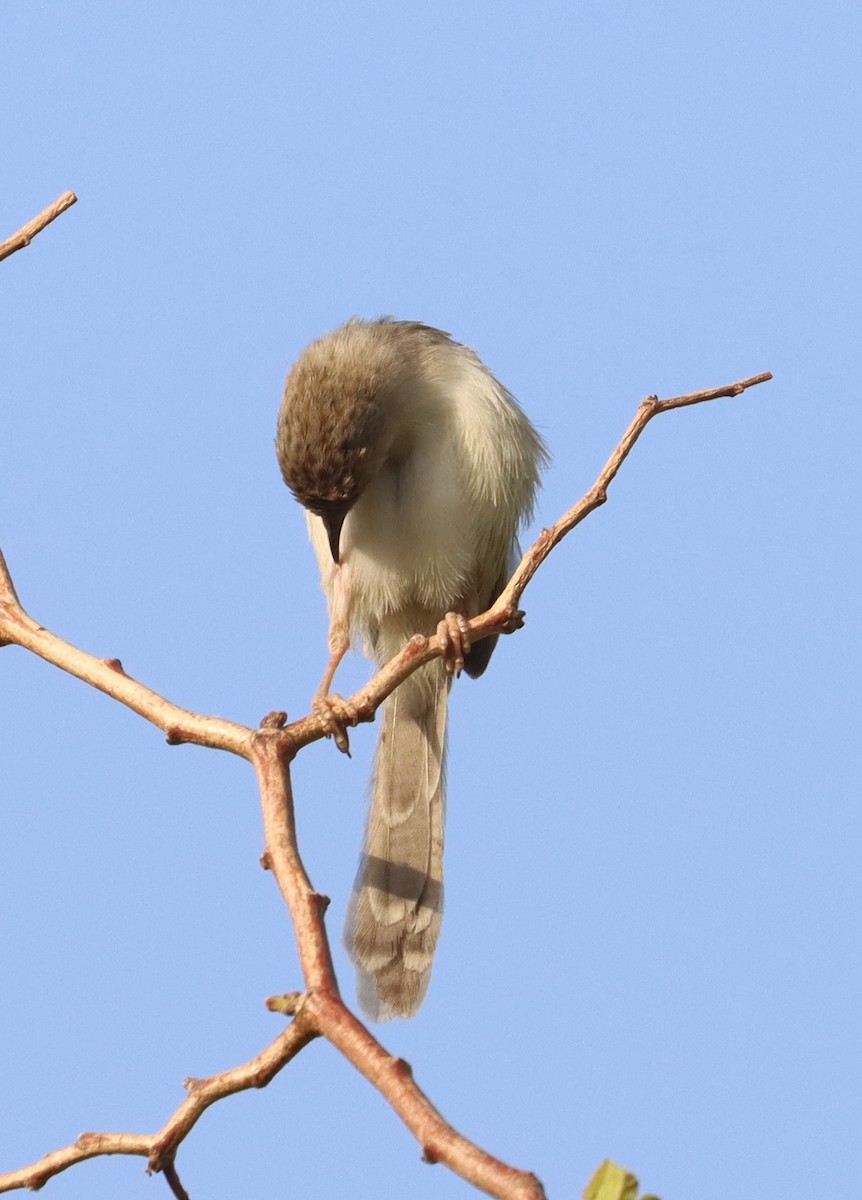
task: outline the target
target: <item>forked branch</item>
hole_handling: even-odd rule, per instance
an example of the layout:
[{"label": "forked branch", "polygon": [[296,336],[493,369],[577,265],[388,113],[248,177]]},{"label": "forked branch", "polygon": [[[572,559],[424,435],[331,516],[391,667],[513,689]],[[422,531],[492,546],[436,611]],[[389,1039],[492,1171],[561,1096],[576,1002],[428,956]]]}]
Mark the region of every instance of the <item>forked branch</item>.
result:
[{"label": "forked branch", "polygon": [[[101,1155],[124,1154],[146,1157],[149,1171],[162,1171],[175,1197],[187,1196],[174,1165],[178,1149],[205,1110],[216,1101],[248,1088],[264,1086],[315,1037],[325,1037],[382,1093],[418,1141],[427,1162],[443,1162],[464,1179],[499,1200],[544,1200],[542,1185],[533,1174],[506,1165],[465,1138],[442,1117],[414,1081],[409,1064],[391,1056],[340,999],[324,919],[327,900],[313,889],[298,851],[289,765],[299,748],[324,736],[322,721],[313,714],[285,728],[285,714],[271,714],[258,729],[185,710],[128,676],[117,659],[99,659],[71,645],[31,618],[21,606],[7,568],[0,553],[0,645],[17,644],[119,701],[164,731],[170,744],[190,742],[239,754],[255,767],[260,792],[266,849],[261,864],[272,872],[289,910],[297,942],[305,990],[270,999],[269,1008],[293,1018],[282,1034],[250,1062],[203,1080],[186,1080],[187,1097],[155,1134],[85,1133],[72,1145],[50,1153],[29,1166],[0,1176],[0,1192],[40,1188],[53,1176],[83,1160]],[[665,400],[646,398],[590,491],[533,543],[492,609],[469,622],[474,639],[519,627],[518,605],[529,581],[557,543],[607,498],[607,489],[647,423],[659,412],[737,394],[772,377],[765,373],[719,388]],[[437,639],[418,636],[349,701],[360,720],[371,720],[379,704],[412,671],[441,653]],[[31,238],[76,200],[70,192],[0,246],[0,260],[28,244]]]},{"label": "forked branch", "polygon": [[[0,553],[0,642],[18,644],[120,701],[165,731],[170,743],[191,742],[234,752],[254,764],[260,788],[266,848],[262,864],[272,871],[292,917],[306,990],[270,1001],[270,1007],[294,1017],[289,1028],[252,1062],[204,1080],[188,1082],[189,1096],[158,1133],[149,1136],[126,1134],[84,1134],[76,1143],[18,1171],[0,1176],[0,1191],[42,1186],[48,1178],[81,1160],[103,1154],[127,1153],[147,1156],[149,1169],[164,1171],[175,1196],[183,1195],[174,1164],[177,1149],[208,1105],[246,1088],[264,1086],[295,1054],[318,1035],[327,1038],[384,1095],[420,1143],[426,1161],[442,1162],[480,1189],[503,1200],[541,1200],[544,1194],[537,1177],[506,1165],[463,1137],[440,1115],[414,1081],[409,1065],[391,1056],[340,999],[324,922],[326,900],[313,889],[298,850],[288,763],[301,747],[324,736],[320,720],[312,714],[283,729],[284,714],[272,714],[259,730],[182,709],[126,675],[117,659],[98,659],[70,645],[30,618],[20,605],[4,561]],[[535,572],[562,538],[606,500],[609,485],[649,420],[659,412],[737,394],[772,377],[766,373],[724,387],[664,400],[646,398],[591,489],[551,527],[543,531],[524,556],[495,606],[469,623],[473,634],[479,637],[517,625],[517,605]],[[362,719],[370,720],[382,700],[417,667],[440,654],[437,638],[416,637],[349,702]]]}]

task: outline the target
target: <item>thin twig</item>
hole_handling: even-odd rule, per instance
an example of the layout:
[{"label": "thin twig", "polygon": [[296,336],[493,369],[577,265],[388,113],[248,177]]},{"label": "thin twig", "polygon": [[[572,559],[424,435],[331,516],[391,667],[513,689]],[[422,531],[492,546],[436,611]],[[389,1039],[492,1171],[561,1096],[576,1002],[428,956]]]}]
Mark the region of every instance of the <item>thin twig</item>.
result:
[{"label": "thin twig", "polygon": [[306,1045],[318,1035],[294,1021],[261,1053],[247,1063],[210,1078],[186,1081],[188,1096],[159,1131],[151,1135],[136,1135],[125,1133],[83,1133],[72,1145],[48,1154],[37,1162],[15,1171],[0,1175],[0,1193],[20,1189],[38,1190],[51,1178],[74,1165],[91,1158],[116,1154],[135,1155],[148,1158],[148,1170],[160,1171],[173,1164],[177,1149],[206,1109],[218,1100],[245,1090],[263,1087]]},{"label": "thin twig", "polygon": [[174,1161],[169,1162],[163,1166],[163,1174],[176,1200],[191,1200],[181,1182]]},{"label": "thin twig", "polygon": [[224,719],[197,714],[179,707],[127,674],[118,658],[100,659],[79,649],[42,626],[27,614],[20,603],[4,558],[0,551],[0,646],[16,644],[122,703],[165,732],[169,744],[191,743],[226,750],[249,759],[254,730]]},{"label": "thin twig", "polygon": [[773,379],[771,372],[765,372],[728,385],[662,400],[655,396],[649,396],[642,401],[633,420],[602,470],[593,486],[582,499],[552,526],[544,531],[523,557],[506,587],[490,611],[505,616],[517,607],[526,587],[553,548],[592,511],[606,502],[608,489],[624,461],[650,420],[658,414],[679,408],[718,399],[738,396],[746,390]]},{"label": "thin twig", "polygon": [[[590,489],[578,503],[560,517],[556,523],[543,531],[524,555],[502,593],[490,609],[469,621],[471,642],[492,634],[510,632],[520,627],[521,621],[518,606],[527,585],[555,546],[592,512],[606,502],[608,488],[637,440],[650,420],[659,413],[716,399],[736,396],[748,389],[774,378],[769,371],[731,384],[663,400],[651,395],[642,401],[631,423]],[[362,688],[349,698],[336,714],[347,723],[355,716],[359,722],[372,720],[377,708],[394,689],[417,668],[441,655],[441,647],[436,636],[417,635]],[[316,715],[309,715],[287,726],[284,733],[296,752],[300,747],[320,737],[324,725]]]},{"label": "thin twig", "polygon": [[0,244],[0,262],[19,250],[29,245],[32,239],[48,225],[69,208],[77,202],[77,196],[72,192],[66,192],[12,236]]}]

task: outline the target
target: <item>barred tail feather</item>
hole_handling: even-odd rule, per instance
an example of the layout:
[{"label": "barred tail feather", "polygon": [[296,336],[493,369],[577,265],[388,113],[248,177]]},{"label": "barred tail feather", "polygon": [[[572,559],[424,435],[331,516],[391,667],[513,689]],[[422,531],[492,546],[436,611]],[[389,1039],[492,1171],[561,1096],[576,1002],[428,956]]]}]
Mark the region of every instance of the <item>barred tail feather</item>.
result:
[{"label": "barred tail feather", "polygon": [[348,915],[345,940],[358,972],[358,993],[362,1010],[373,1020],[412,1016],[418,1010],[427,989],[442,919],[445,732],[449,681],[437,661],[413,674],[385,701],[373,775],[371,805],[362,857]]}]

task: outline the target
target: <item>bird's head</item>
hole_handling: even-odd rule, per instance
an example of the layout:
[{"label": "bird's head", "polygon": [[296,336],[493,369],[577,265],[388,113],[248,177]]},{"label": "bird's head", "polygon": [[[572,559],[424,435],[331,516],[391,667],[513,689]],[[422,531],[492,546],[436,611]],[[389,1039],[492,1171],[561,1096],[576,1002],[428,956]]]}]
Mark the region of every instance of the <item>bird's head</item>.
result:
[{"label": "bird's head", "polygon": [[363,326],[350,324],[307,347],[288,375],[278,420],[276,450],[283,478],[297,500],[307,509],[322,518],[326,526],[333,559],[338,562],[340,531],[346,516],[380,468],[389,450],[385,440],[385,410],[394,372],[391,357],[366,338],[357,335]]}]

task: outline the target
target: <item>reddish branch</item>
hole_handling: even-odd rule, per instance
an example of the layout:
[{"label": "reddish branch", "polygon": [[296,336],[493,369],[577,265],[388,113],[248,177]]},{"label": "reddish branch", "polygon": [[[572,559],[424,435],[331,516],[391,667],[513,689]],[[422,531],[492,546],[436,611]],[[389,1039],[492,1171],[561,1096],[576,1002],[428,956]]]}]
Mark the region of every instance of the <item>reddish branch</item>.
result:
[{"label": "reddish branch", "polygon": [[[291,915],[306,990],[268,1000],[269,1008],[293,1018],[282,1034],[250,1062],[206,1079],[185,1081],[188,1096],[159,1131],[151,1135],[85,1133],[72,1145],[48,1154],[32,1165],[0,1176],[0,1192],[40,1188],[53,1176],[83,1160],[101,1155],[122,1154],[146,1156],[149,1170],[162,1172],[176,1198],[187,1197],[174,1164],[179,1147],[209,1105],[236,1092],[265,1085],[315,1037],[325,1037],[382,1093],[418,1141],[427,1162],[441,1162],[481,1190],[502,1200],[544,1200],[543,1186],[533,1174],[506,1165],[465,1138],[442,1117],[414,1081],[410,1065],[390,1055],[340,999],[323,917],[327,901],[312,888],[297,847],[289,764],[299,749],[325,735],[320,719],[311,715],[283,729],[284,714],[271,714],[258,730],[184,710],[127,675],[117,659],[98,659],[74,647],[33,620],[21,607],[3,557],[0,553],[0,645],[17,644],[121,702],[164,731],[170,744],[190,742],[238,754],[254,765],[260,790],[266,847],[262,862],[273,874]],[[766,373],[724,387],[664,400],[647,397],[595,483],[582,500],[539,536],[522,560],[497,602],[469,624],[475,638],[520,627],[519,603],[526,586],[548,554],[565,535],[607,499],[607,489],[646,424],[659,412],[733,395],[772,378]],[[348,702],[360,720],[370,720],[382,700],[417,667],[440,654],[437,638],[417,637]],[[0,259],[20,248],[76,199],[70,192],[0,247]]]},{"label": "reddish branch", "polygon": [[[187,1081],[189,1096],[160,1131],[152,1135],[84,1134],[74,1145],[52,1153],[31,1166],[0,1176],[0,1192],[23,1187],[41,1187],[51,1176],[88,1157],[121,1153],[146,1156],[149,1170],[166,1171],[175,1196],[184,1195],[173,1164],[179,1146],[208,1105],[238,1091],[263,1086],[306,1044],[318,1036],[326,1037],[386,1097],[418,1141],[428,1162],[443,1162],[471,1183],[492,1195],[513,1200],[542,1200],[543,1191],[536,1177],[506,1165],[467,1140],[443,1118],[413,1080],[409,1065],[389,1054],[340,999],[324,922],[326,900],[314,891],[298,851],[289,767],[299,743],[272,718],[259,730],[185,711],[126,675],[117,659],[98,659],[74,647],[35,622],[19,605],[4,559],[0,553],[0,642],[20,645],[127,705],[164,731],[172,743],[191,742],[233,752],[253,763],[259,781],[265,837],[264,866],[272,872],[292,916],[306,991],[270,1001],[271,1008],[294,1017],[289,1027],[267,1050],[247,1064],[202,1081]],[[304,741],[324,736],[320,728]]]},{"label": "reddish branch", "polygon": [[[540,566],[557,544],[592,512],[606,502],[608,488],[637,440],[650,420],[660,413],[721,398],[734,397],[748,389],[772,379],[771,372],[765,372],[728,385],[663,400],[651,395],[642,401],[631,423],[589,491],[551,527],[544,529],[537,540],[527,551],[498,599],[490,609],[470,621],[471,640],[476,641],[493,633],[508,633],[520,627],[521,617],[518,606],[524,591]],[[338,711],[338,717],[346,722],[372,720],[375,711],[384,698],[414,670],[440,654],[437,638],[416,635],[400,653]],[[287,731],[298,747],[321,736],[321,725],[317,717],[309,716],[291,725]]]}]

